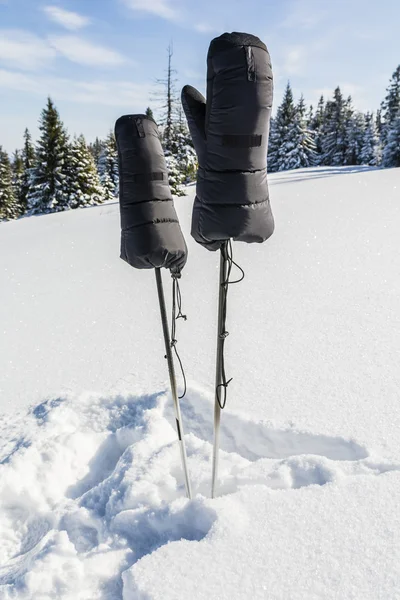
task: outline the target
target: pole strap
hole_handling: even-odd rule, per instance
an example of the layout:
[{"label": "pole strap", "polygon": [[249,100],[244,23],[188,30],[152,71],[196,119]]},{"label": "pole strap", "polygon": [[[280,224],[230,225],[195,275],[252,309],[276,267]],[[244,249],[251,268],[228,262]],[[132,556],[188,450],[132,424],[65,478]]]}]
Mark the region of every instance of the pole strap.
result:
[{"label": "pole strap", "polygon": [[[225,357],[224,352],[226,339],[230,333],[226,330],[227,304],[228,290],[228,286],[234,284],[241,282],[245,276],[244,270],[233,260],[233,252],[231,238],[221,246],[221,252],[223,259],[223,272],[226,272],[226,279],[221,283],[222,303],[222,311],[221,328],[218,335],[221,341],[221,377],[222,383],[218,384],[216,388],[216,397],[221,410],[225,408],[227,400],[227,389],[229,384],[233,378],[227,379],[225,368]],[[241,273],[240,278],[232,281],[230,279],[231,272],[234,265]]]}]

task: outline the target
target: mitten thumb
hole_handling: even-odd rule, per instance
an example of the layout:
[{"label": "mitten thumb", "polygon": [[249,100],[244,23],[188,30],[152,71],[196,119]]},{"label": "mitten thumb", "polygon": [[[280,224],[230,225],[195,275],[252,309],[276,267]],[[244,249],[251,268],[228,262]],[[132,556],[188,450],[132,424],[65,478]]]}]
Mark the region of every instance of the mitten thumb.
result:
[{"label": "mitten thumb", "polygon": [[193,142],[198,158],[200,166],[204,165],[203,157],[204,159],[206,144],[205,122],[206,112],[206,101],[202,94],[192,86],[186,85],[182,90],[181,99],[188,123],[189,128]]}]

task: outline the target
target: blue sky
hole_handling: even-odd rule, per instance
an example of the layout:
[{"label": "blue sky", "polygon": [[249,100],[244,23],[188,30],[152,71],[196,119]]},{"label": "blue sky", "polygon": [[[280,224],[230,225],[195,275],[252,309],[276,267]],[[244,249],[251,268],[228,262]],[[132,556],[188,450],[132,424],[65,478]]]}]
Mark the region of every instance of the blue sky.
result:
[{"label": "blue sky", "polygon": [[207,49],[211,39],[225,31],[245,31],[259,36],[269,46],[275,77],[275,107],[279,102],[288,78],[297,97],[303,92],[307,103],[315,103],[321,93],[329,96],[336,85],[341,85],[345,93],[353,96],[356,107],[363,110],[377,110],[392,73],[400,61],[400,1],[382,0],[378,3],[367,0],[279,0],[147,0],[0,0],[0,142],[9,152],[21,145],[23,129],[28,126],[36,138],[38,117],[48,94],[52,96],[70,133],[84,133],[89,142],[97,135],[104,136],[120,115],[129,112],[141,112],[149,105],[155,105],[151,98],[155,79],[163,76],[166,63],[166,48],[172,39],[174,48],[174,65],[178,72],[178,86],[189,83],[204,91]]}]

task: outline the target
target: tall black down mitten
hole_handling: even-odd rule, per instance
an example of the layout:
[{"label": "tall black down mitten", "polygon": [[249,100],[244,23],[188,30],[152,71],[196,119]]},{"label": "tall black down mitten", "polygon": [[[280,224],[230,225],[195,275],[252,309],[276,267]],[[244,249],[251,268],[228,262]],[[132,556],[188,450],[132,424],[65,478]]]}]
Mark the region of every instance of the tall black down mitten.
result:
[{"label": "tall black down mitten", "polygon": [[274,223],[270,205],[267,178],[267,148],[273,96],[273,80],[269,53],[264,43],[256,37],[248,34],[235,32],[224,34],[211,41],[207,59],[207,100],[193,87],[185,86],[182,91],[182,102],[199,162],[196,194],[192,218],[192,235],[196,241],[210,250],[218,250],[223,242],[230,238],[248,243],[263,242],[273,234]]},{"label": "tall black down mitten", "polygon": [[186,263],[187,249],[175,209],[169,185],[165,159],[156,123],[144,115],[127,115],[119,118],[116,123],[115,130],[118,151],[120,188],[121,240],[121,258],[132,266],[140,269],[166,267],[173,273],[179,273]]}]

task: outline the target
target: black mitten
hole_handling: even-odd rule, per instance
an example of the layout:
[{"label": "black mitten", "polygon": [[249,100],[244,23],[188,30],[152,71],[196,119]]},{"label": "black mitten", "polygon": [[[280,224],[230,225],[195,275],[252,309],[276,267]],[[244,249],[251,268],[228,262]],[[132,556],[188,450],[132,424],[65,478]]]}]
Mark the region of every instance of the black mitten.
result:
[{"label": "black mitten", "polygon": [[121,258],[134,267],[142,268],[164,267],[178,273],[186,263],[187,249],[174,206],[168,180],[168,173],[156,123],[144,115],[126,115],[118,119],[115,126],[119,163],[121,230]]},{"label": "black mitten", "polygon": [[263,242],[273,234],[274,222],[270,206],[267,179],[267,150],[273,94],[273,80],[269,53],[264,43],[256,37],[245,33],[226,33],[211,42],[207,59],[207,100],[193,87],[185,86],[182,91],[182,102],[199,162],[196,194],[192,218],[192,235],[196,241],[211,250],[219,249],[223,241],[230,239],[247,242]]}]

